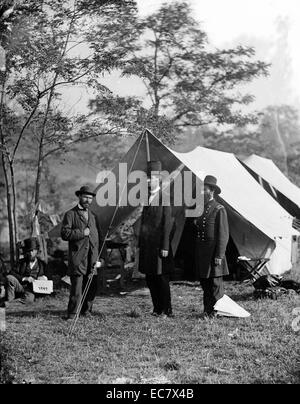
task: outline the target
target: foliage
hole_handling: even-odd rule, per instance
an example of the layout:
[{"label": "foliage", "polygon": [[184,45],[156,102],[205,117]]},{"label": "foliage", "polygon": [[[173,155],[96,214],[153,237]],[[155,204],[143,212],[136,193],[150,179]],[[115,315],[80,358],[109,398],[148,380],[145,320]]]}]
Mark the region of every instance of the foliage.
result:
[{"label": "foliage", "polygon": [[[40,192],[47,159],[52,155],[63,155],[75,144],[89,140],[104,134],[117,133],[120,128],[105,119],[89,117],[87,113],[71,117],[61,106],[61,96],[67,86],[86,86],[97,93],[110,91],[100,83],[103,74],[119,66],[131,46],[126,44],[126,37],[135,35],[134,25],[136,9],[134,1],[119,0],[86,2],[81,0],[63,2],[56,0],[31,1],[27,2],[20,0],[14,4],[13,13],[5,20],[6,30],[0,39],[6,53],[6,70],[1,76],[2,91],[1,110],[1,149],[5,173],[10,173],[6,186],[10,194],[7,200],[8,206],[14,206],[12,214],[16,223],[17,209],[21,209],[18,203],[17,185],[20,179],[15,176],[15,163],[20,167],[35,167],[35,176],[32,202],[36,205],[40,200]],[[27,148],[28,153],[20,155],[21,147]],[[31,188],[31,184],[27,184],[27,191]]]},{"label": "foliage", "polygon": [[[135,121],[139,127],[145,124],[157,134],[164,138],[167,132],[174,133],[183,127],[199,127],[210,123],[243,125],[256,120],[255,115],[242,112],[243,107],[253,101],[253,97],[248,94],[240,94],[236,89],[238,85],[248,83],[254,79],[267,74],[268,68],[264,62],[254,60],[254,49],[247,47],[239,46],[231,49],[215,50],[210,46],[206,35],[192,15],[192,10],[186,1],[163,4],[159,11],[137,22],[137,30],[141,33],[136,41],[134,52],[130,53],[122,70],[123,76],[136,76],[144,84],[150,106],[146,108],[143,100],[135,100]],[[108,95],[104,97],[100,94],[92,104],[94,111],[105,113],[104,104],[109,103],[108,98],[112,98],[111,105],[127,105],[123,98]],[[132,107],[133,102],[130,98],[128,101]],[[132,117],[132,109],[128,112]]]},{"label": "foliage", "polygon": [[[281,106],[270,106],[260,111],[258,124],[242,128],[236,127],[226,131],[222,131],[215,127],[206,127],[201,130],[196,131],[195,136],[199,139],[194,145],[200,144],[206,147],[236,154],[237,156],[242,158],[253,154],[272,159],[277,166],[296,183],[300,186],[300,127],[299,114],[296,108],[289,105],[283,105]],[[187,134],[183,136],[186,138]]]}]

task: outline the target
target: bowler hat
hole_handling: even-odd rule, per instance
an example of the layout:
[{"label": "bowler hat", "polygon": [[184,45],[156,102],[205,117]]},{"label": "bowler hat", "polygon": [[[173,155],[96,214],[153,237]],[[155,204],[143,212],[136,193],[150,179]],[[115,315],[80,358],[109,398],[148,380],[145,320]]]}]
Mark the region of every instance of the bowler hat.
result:
[{"label": "bowler hat", "polygon": [[39,247],[38,244],[37,240],[34,238],[29,238],[24,240],[24,244],[23,251],[25,252],[29,252],[33,250],[38,250]]},{"label": "bowler hat", "polygon": [[152,172],[155,172],[155,174],[160,173],[162,170],[162,166],[161,161],[149,161],[147,164],[147,176],[150,177]]},{"label": "bowler hat", "polygon": [[211,175],[207,175],[204,180],[204,185],[207,185],[215,189],[216,194],[220,194],[221,193],[221,189],[220,188],[217,184],[217,178]]},{"label": "bowler hat", "polygon": [[79,190],[75,192],[75,195],[78,196],[85,194],[86,195],[90,195],[94,197],[96,195],[93,191],[89,185],[85,185],[83,186],[79,189]]}]

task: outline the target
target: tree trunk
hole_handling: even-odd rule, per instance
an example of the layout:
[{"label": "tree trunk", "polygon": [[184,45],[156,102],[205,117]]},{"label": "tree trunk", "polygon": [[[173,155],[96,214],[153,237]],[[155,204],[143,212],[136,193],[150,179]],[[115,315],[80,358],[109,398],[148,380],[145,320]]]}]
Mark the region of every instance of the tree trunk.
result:
[{"label": "tree trunk", "polygon": [[273,114],[274,118],[275,134],[279,145],[281,150],[281,157],[283,161],[281,165],[281,167],[287,176],[288,174],[288,156],[285,143],[281,133],[280,130],[279,125],[278,112],[276,109]]},{"label": "tree trunk", "polygon": [[11,268],[13,268],[15,263],[16,240],[15,233],[15,223],[13,210],[13,206],[15,205],[14,197],[14,192],[12,192],[12,179],[10,175],[9,164],[9,158],[7,154],[6,146],[6,142],[4,132],[4,125],[3,118],[4,112],[5,92],[6,78],[6,74],[4,74],[2,80],[1,86],[0,107],[0,138],[1,144],[1,160],[3,169],[6,188],[6,203],[8,220],[9,232],[10,254],[10,258]]},{"label": "tree trunk", "polygon": [[10,171],[11,184],[12,194],[12,210],[14,229],[14,234],[15,244],[16,246],[19,238],[18,230],[17,215],[17,199],[16,192],[15,179],[13,162],[10,161],[9,163]]},{"label": "tree trunk", "polygon": [[40,201],[40,191],[42,174],[43,166],[43,140],[44,138],[42,134],[41,137],[39,147],[39,152],[38,163],[36,180],[35,187],[35,206],[36,208]]},{"label": "tree trunk", "polygon": [[[54,94],[54,92],[58,77],[58,73],[56,73],[54,78],[48,99],[45,114],[44,120],[42,125],[40,141],[39,145],[39,149],[38,164],[36,181],[35,186],[35,207],[37,207],[40,201],[40,191],[42,175],[44,158],[44,141],[46,134],[46,128],[49,114],[51,109],[51,105]],[[77,1],[74,1],[74,8],[73,15],[70,22],[64,45],[62,51],[60,59],[62,61],[66,53],[68,44],[70,39],[72,26],[76,17]]]},{"label": "tree trunk", "polygon": [[8,168],[5,162],[5,157],[3,152],[2,154],[2,164],[4,175],[6,187],[6,200],[7,212],[8,220],[9,232],[10,254],[10,260],[11,268],[13,268],[15,263],[15,257],[16,257],[15,253],[16,249],[15,236],[14,226],[13,211],[13,199],[11,189],[11,184],[9,180]]},{"label": "tree trunk", "polygon": [[53,83],[53,86],[50,92],[48,100],[44,118],[41,130],[41,134],[39,143],[38,160],[37,174],[36,178],[35,189],[35,207],[37,207],[40,201],[40,192],[42,175],[44,158],[44,141],[46,134],[46,128],[51,107],[52,100],[54,92],[55,84],[56,84],[57,76],[56,76]]}]

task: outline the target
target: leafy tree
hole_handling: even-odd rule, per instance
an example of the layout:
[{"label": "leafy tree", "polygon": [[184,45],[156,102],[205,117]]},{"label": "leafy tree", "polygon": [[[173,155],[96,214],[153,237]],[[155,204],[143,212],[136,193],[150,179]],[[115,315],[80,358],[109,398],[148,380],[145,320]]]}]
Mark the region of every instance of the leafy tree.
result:
[{"label": "leafy tree", "polygon": [[[233,153],[240,157],[246,157],[253,154],[272,159],[275,163],[283,172],[300,185],[300,129],[299,114],[296,108],[289,105],[284,105],[280,106],[269,106],[259,112],[260,119],[257,125],[242,128],[237,127],[224,131],[214,127],[198,129],[194,135],[190,133],[189,137],[191,140],[190,149],[200,144],[210,148]],[[185,141],[185,148],[187,142]]]},{"label": "leafy tree", "polygon": [[145,107],[145,100],[127,99],[100,94],[91,104],[95,112],[108,113],[111,117],[116,104],[124,105],[127,112],[134,119],[138,127],[146,124],[162,137],[168,137],[168,133],[174,133],[187,127],[199,127],[213,123],[222,124],[236,124],[240,125],[256,122],[257,117],[253,114],[243,113],[243,107],[253,101],[253,97],[249,94],[243,95],[237,91],[237,87],[261,76],[267,75],[268,67],[264,62],[254,60],[254,48],[239,46],[232,49],[212,49],[208,42],[207,36],[193,17],[191,8],[186,1],[165,3],[156,13],[138,21],[137,28],[141,34],[136,42],[136,47],[127,59],[122,70],[123,75],[136,76],[144,84],[149,107]]},{"label": "leafy tree", "polygon": [[42,176],[46,158],[55,153],[63,153],[73,144],[104,133],[115,133],[116,127],[104,118],[93,119],[86,116],[69,117],[60,110],[60,98],[64,87],[72,85],[85,85],[97,92],[109,92],[100,82],[103,74],[110,71],[120,65],[124,56],[130,48],[130,37],[134,37],[135,3],[130,0],[87,1],[79,0],[63,2],[59,0],[41,0],[37,2],[31,0],[14,2],[14,12],[10,19],[6,34],[1,36],[1,44],[5,50],[6,56],[5,72],[1,76],[2,96],[0,106],[1,119],[0,124],[2,163],[5,175],[9,221],[14,224],[9,231],[12,235],[11,244],[15,243],[17,238],[15,165],[20,147],[25,140],[34,139],[33,148],[37,145],[36,156],[35,204],[39,202]]},{"label": "leafy tree", "polygon": [[261,136],[264,142],[268,144],[267,152],[275,161],[286,174],[289,174],[289,158],[296,153],[297,155],[297,148],[294,147],[300,142],[300,129],[299,114],[296,108],[289,105],[282,105],[278,106],[269,106],[262,111],[262,118],[260,128]]}]

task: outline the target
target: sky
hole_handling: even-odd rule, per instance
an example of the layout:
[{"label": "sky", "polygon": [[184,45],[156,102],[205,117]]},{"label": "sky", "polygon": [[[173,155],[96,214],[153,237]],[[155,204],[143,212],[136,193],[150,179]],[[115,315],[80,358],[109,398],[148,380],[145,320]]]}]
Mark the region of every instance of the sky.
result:
[{"label": "sky", "polygon": [[[300,108],[300,53],[299,49],[300,27],[300,7],[299,0],[189,0],[194,12],[194,16],[200,23],[207,35],[211,44],[217,47],[222,48],[243,44],[255,47],[258,58],[272,64],[269,78],[264,78],[253,83],[249,88],[256,98],[254,108],[260,108],[270,104],[292,103]],[[158,9],[164,0],[137,0],[139,10],[141,15],[146,15]],[[279,48],[282,42],[282,49]],[[172,0],[166,1],[172,3]]]},{"label": "sky", "polygon": [[[208,35],[210,44],[219,48],[226,48],[239,45],[253,46],[256,50],[256,58],[272,64],[269,77],[256,80],[241,90],[249,92],[255,96],[255,100],[249,108],[254,110],[261,109],[269,105],[291,104],[300,109],[300,53],[299,49],[300,27],[300,7],[299,0],[190,0],[194,16]],[[134,79],[120,79],[117,74],[105,77],[104,82],[110,89],[122,95],[132,95],[143,96],[145,90],[139,81]],[[69,106],[70,93],[66,92],[64,98],[66,105],[73,110],[82,109],[88,98],[84,89],[70,90],[74,104]],[[137,0],[140,15],[144,16],[157,10],[163,2],[171,3],[176,0]]]}]

